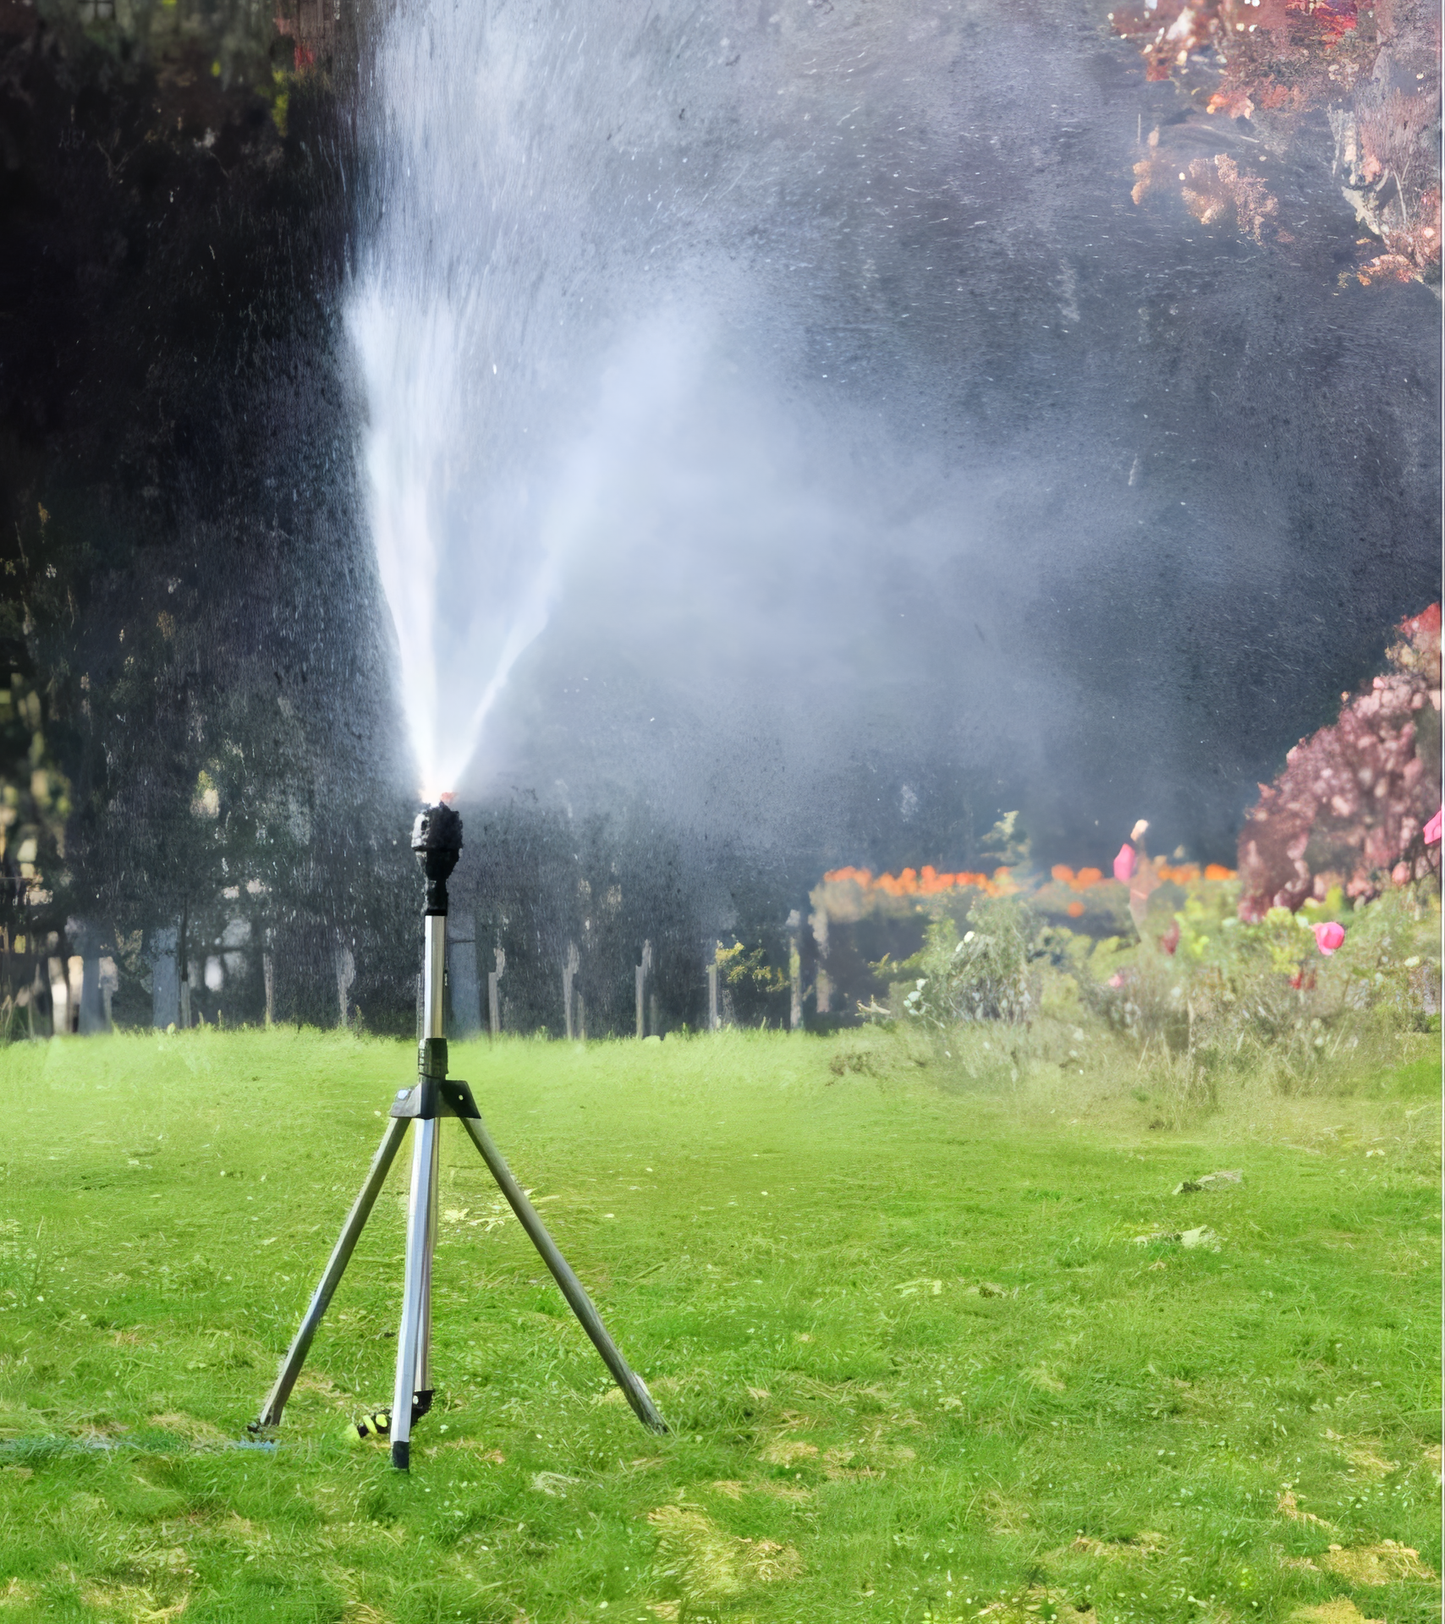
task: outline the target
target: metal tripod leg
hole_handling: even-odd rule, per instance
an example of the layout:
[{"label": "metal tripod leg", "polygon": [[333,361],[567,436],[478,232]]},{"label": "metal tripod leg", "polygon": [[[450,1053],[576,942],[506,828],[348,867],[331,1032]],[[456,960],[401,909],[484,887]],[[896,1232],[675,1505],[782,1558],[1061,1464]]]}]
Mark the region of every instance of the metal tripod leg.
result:
[{"label": "metal tripod leg", "polygon": [[404,1292],[391,1420],[391,1454],[394,1467],[409,1469],[409,1437],[423,1327],[428,1314],[426,1300],[429,1283],[428,1243],[433,1195],[433,1171],[436,1164],[435,1145],[439,1123],[435,1116],[417,1119],[414,1145],[405,1259]]},{"label": "metal tripod leg", "polygon": [[297,1379],[318,1326],[341,1279],[408,1129],[409,1119],[391,1119],[365,1181],[345,1221],[342,1231],[257,1421],[251,1425],[252,1432],[279,1425],[285,1405]]},{"label": "metal tripod leg", "polygon": [[425,1276],[422,1288],[422,1311],[418,1326],[415,1380],[415,1388],[425,1409],[430,1407],[432,1384],[430,1376],[430,1351],[432,1320],[432,1272],[436,1244],[439,1190],[439,1156],[440,1132],[433,1134],[430,1181],[430,1196],[427,1206],[427,1232],[424,1255]]},{"label": "metal tripod leg", "polygon": [[[461,1113],[459,1119],[482,1156],[502,1192],[556,1280],[570,1307],[603,1359],[633,1411],[650,1431],[665,1434],[668,1430],[641,1378],[629,1367],[607,1331],[590,1298],[549,1235],[541,1219],[521,1189],[479,1117]],[[407,1266],[410,1279],[410,1247]]]}]

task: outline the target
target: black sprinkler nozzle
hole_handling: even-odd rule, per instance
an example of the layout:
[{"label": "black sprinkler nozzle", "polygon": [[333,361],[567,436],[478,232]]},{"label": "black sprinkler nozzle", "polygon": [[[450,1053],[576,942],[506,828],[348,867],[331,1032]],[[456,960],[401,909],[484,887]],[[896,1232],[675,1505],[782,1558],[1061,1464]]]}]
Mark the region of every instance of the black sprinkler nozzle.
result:
[{"label": "black sprinkler nozzle", "polygon": [[448,911],[447,881],[456,865],[462,848],[462,822],[459,812],[443,802],[422,810],[416,817],[410,845],[421,862],[426,881],[426,915],[446,915]]}]

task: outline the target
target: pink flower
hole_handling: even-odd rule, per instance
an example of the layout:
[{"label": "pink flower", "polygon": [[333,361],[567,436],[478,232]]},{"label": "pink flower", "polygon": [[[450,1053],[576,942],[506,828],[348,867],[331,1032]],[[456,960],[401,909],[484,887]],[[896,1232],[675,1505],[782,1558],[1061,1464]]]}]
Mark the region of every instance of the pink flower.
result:
[{"label": "pink flower", "polygon": [[1112,988],[1117,989],[1121,988],[1124,984],[1124,978],[1122,973],[1118,972],[1110,977],[1107,984]]},{"label": "pink flower", "polygon": [[1346,933],[1344,927],[1334,921],[1314,925],[1313,930],[1319,951],[1326,956],[1331,956],[1344,942]]},{"label": "pink flower", "polygon": [[1117,882],[1128,883],[1135,869],[1136,855],[1133,847],[1126,842],[1121,847],[1113,862],[1113,872]]},{"label": "pink flower", "polygon": [[1174,956],[1181,938],[1181,932],[1179,923],[1177,919],[1172,922],[1169,930],[1160,940],[1160,945],[1168,955]]},{"label": "pink flower", "polygon": [[1423,832],[1423,838],[1427,845],[1441,842],[1442,836],[1442,815],[1445,815],[1445,807],[1441,807],[1426,825]]}]

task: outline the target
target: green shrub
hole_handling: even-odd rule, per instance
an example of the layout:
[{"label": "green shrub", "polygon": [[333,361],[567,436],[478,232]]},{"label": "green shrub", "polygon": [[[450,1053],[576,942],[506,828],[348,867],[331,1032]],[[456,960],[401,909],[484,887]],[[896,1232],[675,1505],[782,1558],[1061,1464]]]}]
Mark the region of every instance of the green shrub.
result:
[{"label": "green shrub", "polygon": [[[1147,918],[1145,939],[1092,938],[1041,922],[1018,898],[980,898],[969,911],[964,935],[945,913],[932,922],[920,953],[898,967],[907,978],[891,985],[891,1017],[943,1040],[965,1023],[996,1023],[1014,1029],[1032,1026],[1043,1010],[1046,976],[1051,1014],[1100,1022],[1135,1052],[1137,1063],[1156,1091],[1184,1114],[1212,1104],[1222,1079],[1233,1077],[1284,1095],[1350,1086],[1353,1080],[1399,1063],[1401,1036],[1439,1029],[1440,900],[1429,885],[1393,889],[1373,901],[1347,905],[1339,892],[1299,910],[1271,909],[1255,924],[1238,919],[1238,882],[1201,880],[1186,891],[1181,908],[1161,907]],[[1017,1065],[1051,1056],[1050,1036],[1043,1031],[1006,1041]],[[1322,953],[1313,928],[1331,919],[1345,926],[1345,941],[1332,956]]]},{"label": "green shrub", "polygon": [[944,914],[929,926],[922,951],[897,967],[912,981],[902,980],[891,987],[892,1001],[904,1018],[943,1032],[963,1022],[996,1021],[1014,1025],[1027,1024],[1038,1007],[1041,981],[1031,962],[1037,955],[1038,924],[1030,909],[1014,898],[979,898],[966,915],[969,928],[960,939],[955,921]]}]

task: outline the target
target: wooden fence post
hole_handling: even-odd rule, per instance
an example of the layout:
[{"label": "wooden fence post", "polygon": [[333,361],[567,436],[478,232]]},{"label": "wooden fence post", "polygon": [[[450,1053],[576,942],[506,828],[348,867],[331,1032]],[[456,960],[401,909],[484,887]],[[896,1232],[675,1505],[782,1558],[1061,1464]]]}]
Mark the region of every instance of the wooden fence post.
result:
[{"label": "wooden fence post", "polygon": [[488,974],[488,1000],[490,1035],[494,1040],[501,1034],[501,1015],[498,983],[505,970],[505,952],[501,947],[494,948],[495,969]]},{"label": "wooden fence post", "polygon": [[353,952],[344,942],[338,941],[333,954],[338,1000],[338,1023],[341,1028],[349,1027],[350,990],[356,979],[356,968]]},{"label": "wooden fence post", "polygon": [[148,946],[152,975],[153,1027],[162,1029],[180,1024],[180,996],[177,954],[179,926],[169,925],[152,930]]},{"label": "wooden fence post", "polygon": [[809,919],[817,949],[817,960],[815,968],[815,994],[816,1010],[819,1015],[831,1014],[831,999],[832,985],[826,966],[829,944],[828,934],[829,922],[826,910],[820,907]]},{"label": "wooden fence post", "polygon": [[480,1029],[480,987],[475,936],[475,917],[467,912],[454,912],[448,915],[447,979],[450,996],[452,1030],[456,1037],[462,1039],[475,1037]]},{"label": "wooden fence post", "polygon": [[636,1014],[636,1037],[640,1040],[646,1035],[645,1028],[644,989],[645,982],[652,969],[652,948],[650,939],[644,942],[641,961],[635,968]]},{"label": "wooden fence post", "polygon": [[567,1040],[572,1041],[575,1037],[573,1007],[573,980],[580,967],[580,957],[575,942],[569,942],[562,972],[564,1006],[565,1030]]}]

